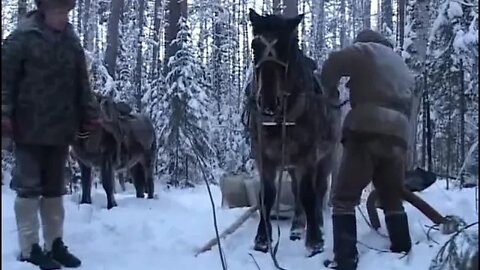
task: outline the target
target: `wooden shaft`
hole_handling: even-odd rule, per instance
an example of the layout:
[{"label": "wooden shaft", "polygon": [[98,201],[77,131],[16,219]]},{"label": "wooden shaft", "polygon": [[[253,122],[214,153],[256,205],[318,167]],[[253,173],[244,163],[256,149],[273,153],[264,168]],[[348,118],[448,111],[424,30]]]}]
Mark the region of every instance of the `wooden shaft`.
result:
[{"label": "wooden shaft", "polygon": [[[241,216],[231,225],[222,232],[219,236],[220,239],[224,238],[228,235],[233,233],[234,232],[257,210],[258,210],[258,206],[254,205],[255,206],[252,206]],[[214,246],[218,244],[218,239],[215,237],[209,241],[202,247],[196,251],[195,256],[197,256],[200,254],[209,250]]]},{"label": "wooden shaft", "polygon": [[[424,200],[409,190],[405,189],[403,191],[403,199],[411,204],[420,211],[426,216],[435,224],[443,224],[446,220],[444,216],[443,216]],[[372,190],[367,199],[367,210],[368,214],[372,227],[376,230],[380,227],[380,223],[377,211],[376,210],[376,205],[377,197],[376,190]]]},{"label": "wooden shaft", "polygon": [[376,208],[377,194],[376,190],[374,188],[370,193],[367,199],[366,205],[369,218],[371,224],[374,230],[375,229],[376,230],[381,227],[380,221],[378,215]]},{"label": "wooden shaft", "polygon": [[425,201],[423,199],[416,195],[412,192],[408,190],[404,189],[403,192],[403,198],[415,207],[431,220],[433,223],[437,224],[441,224],[445,222],[446,221],[445,217],[444,217]]}]

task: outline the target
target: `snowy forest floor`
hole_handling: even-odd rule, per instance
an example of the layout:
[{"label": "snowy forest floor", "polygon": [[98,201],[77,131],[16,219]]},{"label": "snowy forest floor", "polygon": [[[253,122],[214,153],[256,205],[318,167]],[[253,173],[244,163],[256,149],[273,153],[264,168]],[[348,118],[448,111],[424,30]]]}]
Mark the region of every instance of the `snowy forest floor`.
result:
[{"label": "snowy forest floor", "polygon": [[[207,242],[214,234],[211,207],[205,186],[184,190],[166,190],[157,185],[158,200],[146,200],[136,199],[133,186],[128,186],[127,192],[116,194],[118,207],[110,211],[106,210],[106,198],[102,188],[93,189],[92,197],[94,202],[92,206],[78,205],[79,194],[65,196],[66,217],[65,230],[65,239],[70,250],[83,260],[81,269],[94,270],[128,270],[132,269],[153,270],[163,269],[170,270],[181,270],[185,269],[206,270],[221,269],[217,247],[194,258],[194,250]],[[360,260],[358,270],[384,269],[388,270],[403,269],[427,269],[441,245],[428,241],[425,226],[432,224],[428,219],[410,205],[405,203],[409,218],[411,236],[414,246],[411,254],[406,257],[396,254],[378,252],[359,243]],[[252,251],[252,245],[259,215],[255,215],[234,233],[222,241],[229,269],[254,270],[258,268],[249,254],[252,253],[262,270],[275,269],[269,255]],[[279,264],[290,270],[304,270],[323,269],[323,260],[332,257],[332,237],[330,213],[325,213],[326,251],[312,258],[306,258],[303,241],[292,242],[288,239],[290,222],[281,221],[282,232],[278,256]],[[445,181],[439,181],[419,195],[435,207],[441,214],[454,214],[460,216],[468,223],[478,220],[475,208],[475,189],[445,190]],[[15,220],[13,209],[14,193],[8,189],[8,184],[2,187],[2,269],[17,270],[38,269],[28,264],[16,261],[18,249]],[[370,247],[381,250],[387,250],[390,241],[370,229],[361,215],[357,211],[358,241]],[[224,209],[220,208],[221,196],[219,188],[213,187],[213,194],[216,204],[219,229],[223,230],[243,213],[246,209]],[[441,244],[449,238],[434,230],[430,235],[433,239]],[[382,222],[381,234],[387,235],[381,211],[380,218]],[[361,210],[366,213],[364,203]]]}]

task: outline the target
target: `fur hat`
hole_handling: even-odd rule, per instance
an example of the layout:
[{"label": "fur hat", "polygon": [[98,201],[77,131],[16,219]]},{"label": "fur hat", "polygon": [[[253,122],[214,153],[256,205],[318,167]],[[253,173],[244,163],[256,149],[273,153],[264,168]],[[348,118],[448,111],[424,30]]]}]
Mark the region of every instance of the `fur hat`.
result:
[{"label": "fur hat", "polygon": [[76,3],[76,0],[35,0],[35,3],[38,9],[43,9],[41,10],[56,8],[68,8],[66,9],[71,10],[75,7]]},{"label": "fur hat", "polygon": [[372,42],[381,44],[389,47],[393,49],[394,47],[392,43],[386,38],[381,34],[377,32],[370,29],[365,29],[360,32],[357,36],[354,41],[354,43],[359,42]]}]

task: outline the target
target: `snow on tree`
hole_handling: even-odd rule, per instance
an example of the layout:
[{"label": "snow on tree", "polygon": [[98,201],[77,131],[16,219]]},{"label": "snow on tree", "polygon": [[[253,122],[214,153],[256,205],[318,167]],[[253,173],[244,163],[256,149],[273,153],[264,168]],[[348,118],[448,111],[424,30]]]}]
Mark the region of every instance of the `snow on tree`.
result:
[{"label": "snow on tree", "polygon": [[199,68],[200,64],[195,56],[195,50],[192,44],[190,29],[186,19],[182,16],[178,23],[179,30],[176,37],[171,43],[178,49],[168,62],[168,72],[166,78],[166,92],[161,101],[166,105],[164,113],[169,121],[162,121],[162,126],[159,131],[161,159],[162,164],[170,176],[169,183],[178,186],[188,186],[193,182],[197,182],[204,178],[203,171],[209,174],[214,164],[214,155],[215,149],[210,145],[208,132],[210,128],[208,106],[210,98],[204,86],[204,71]]},{"label": "snow on tree", "polygon": [[[428,85],[435,90],[433,94],[433,105],[434,115],[438,119],[435,123],[435,140],[434,147],[447,151],[435,151],[438,168],[446,168],[447,174],[458,170],[463,163],[465,157],[464,150],[467,146],[473,144],[478,135],[478,36],[478,13],[474,6],[478,5],[478,1],[464,2],[445,0],[439,5],[429,37],[429,57],[428,66],[430,71],[428,75]],[[463,101],[467,105],[463,109],[460,105]],[[461,137],[465,137],[465,142],[460,142]]]}]

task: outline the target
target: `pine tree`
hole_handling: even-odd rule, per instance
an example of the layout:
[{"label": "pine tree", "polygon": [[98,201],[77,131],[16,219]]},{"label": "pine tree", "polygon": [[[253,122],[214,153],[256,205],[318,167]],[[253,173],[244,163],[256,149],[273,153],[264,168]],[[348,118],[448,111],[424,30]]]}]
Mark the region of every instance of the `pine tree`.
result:
[{"label": "pine tree", "polygon": [[188,186],[193,181],[198,181],[204,177],[202,171],[209,172],[213,165],[212,154],[215,152],[208,139],[209,122],[208,107],[210,99],[204,86],[205,72],[200,69],[201,65],[195,56],[195,52],[192,42],[189,26],[185,18],[181,17],[178,24],[179,28],[176,38],[172,42],[178,49],[168,62],[168,73],[166,77],[167,89],[162,101],[168,105],[165,112],[168,121],[164,122],[159,134],[162,148],[160,151],[165,151],[166,158],[164,166],[168,166],[168,172],[171,176],[170,183],[174,185]]}]

